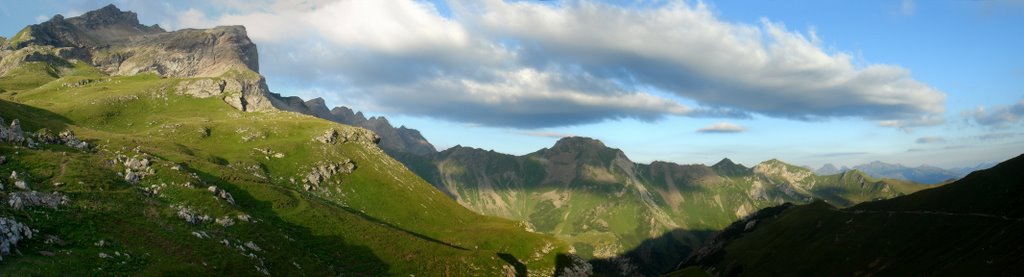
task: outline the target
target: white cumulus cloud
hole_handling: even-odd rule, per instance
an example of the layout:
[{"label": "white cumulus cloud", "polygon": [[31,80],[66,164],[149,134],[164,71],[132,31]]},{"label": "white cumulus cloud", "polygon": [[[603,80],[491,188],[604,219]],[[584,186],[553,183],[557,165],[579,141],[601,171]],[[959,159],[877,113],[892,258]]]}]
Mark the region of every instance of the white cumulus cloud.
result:
[{"label": "white cumulus cloud", "polygon": [[467,123],[520,128],[540,128],[584,124],[628,118],[651,121],[670,116],[733,118],[759,115],[800,120],[854,117],[902,128],[940,124],[945,107],[945,94],[911,77],[909,70],[896,65],[880,64],[854,65],[850,54],[826,49],[816,33],[790,30],[783,23],[765,19],[751,24],[725,21],[705,4],[673,1],[653,4],[617,5],[587,0],[554,2],[484,0],[480,1],[451,0],[447,4],[450,14],[430,2],[406,0],[259,0],[254,4],[237,0],[212,3],[192,0],[177,3],[205,7],[174,9],[171,3],[125,0],[154,14],[168,13],[161,23],[174,27],[208,28],[214,25],[244,25],[259,48],[261,68],[275,90],[312,91],[335,94],[327,98],[365,105],[356,109],[426,116]]}]

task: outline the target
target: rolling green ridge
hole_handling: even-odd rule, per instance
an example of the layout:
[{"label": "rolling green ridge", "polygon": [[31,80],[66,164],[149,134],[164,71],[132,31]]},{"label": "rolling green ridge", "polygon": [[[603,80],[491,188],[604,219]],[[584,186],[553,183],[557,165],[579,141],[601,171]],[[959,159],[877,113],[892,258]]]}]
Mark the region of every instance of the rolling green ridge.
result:
[{"label": "rolling green ridge", "polygon": [[1024,156],[1018,156],[989,169],[975,172],[950,184],[887,200],[868,202],[840,209],[823,202],[816,202],[809,205],[777,208],[772,211],[762,211],[764,216],[736,222],[699,250],[679,267],[678,275],[701,270],[714,275],[730,276],[741,275],[924,275],[997,276],[1018,274],[1024,267],[1024,236],[1024,186]]},{"label": "rolling green ridge", "polygon": [[[242,111],[228,100],[240,94],[243,108],[251,99],[273,99],[274,95],[250,95],[260,91],[244,87],[232,89],[230,84],[263,77],[246,67],[229,65],[217,75],[171,76],[159,70],[134,74],[104,70],[80,56],[61,56],[68,51],[90,51],[90,46],[57,46],[36,42],[26,34],[18,34],[19,45],[0,44],[0,115],[7,123],[17,119],[25,133],[37,146],[24,142],[0,142],[1,219],[29,226],[27,233],[0,262],[0,271],[12,275],[382,275],[459,276],[513,274],[550,275],[555,271],[556,254],[569,252],[569,246],[550,236],[528,232],[520,222],[477,214],[465,208],[408,170],[377,147],[373,132],[297,113],[265,109],[255,112]],[[60,141],[44,142],[43,127],[54,134],[69,129],[90,147],[71,147]],[[184,86],[207,82],[227,82],[227,88],[208,96],[196,95]],[[35,203],[7,205],[34,194],[66,196],[67,201],[52,205]],[[135,56],[135,63],[145,63],[144,57]],[[90,35],[90,43],[105,43]]]},{"label": "rolling green ridge", "polygon": [[656,274],[669,270],[712,233],[761,208],[788,202],[805,203],[818,199],[840,206],[848,206],[862,202],[899,196],[929,187],[903,181],[874,179],[858,171],[819,177],[806,169],[775,160],[766,161],[752,168],[735,164],[727,159],[713,166],[679,164],[664,162],[641,164],[630,161],[621,150],[607,147],[599,141],[587,138],[570,137],[561,139],[552,147],[523,156],[515,156],[477,149],[457,146],[431,156],[397,155],[398,159],[463,205],[479,213],[504,217],[525,222],[535,231],[553,235],[571,244],[576,254],[594,261],[598,269],[617,274]]}]

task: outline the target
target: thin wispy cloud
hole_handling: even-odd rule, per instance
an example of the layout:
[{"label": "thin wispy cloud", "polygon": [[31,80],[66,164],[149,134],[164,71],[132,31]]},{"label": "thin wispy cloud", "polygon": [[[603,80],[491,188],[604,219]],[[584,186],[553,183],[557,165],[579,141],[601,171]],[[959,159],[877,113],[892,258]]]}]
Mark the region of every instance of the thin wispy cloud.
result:
[{"label": "thin wispy cloud", "polygon": [[1000,128],[1001,127],[1007,127],[1019,123],[1024,116],[1024,100],[1020,100],[1017,102],[1009,105],[999,106],[988,108],[980,106],[972,110],[962,112],[961,115],[969,121],[980,125]]},{"label": "thin wispy cloud", "polygon": [[853,156],[857,156],[870,154],[872,153],[866,152],[833,152],[829,153],[825,153],[813,155],[813,157],[836,157]]},{"label": "thin wispy cloud", "polygon": [[943,137],[935,136],[931,136],[929,137],[921,137],[917,139],[916,138],[916,143],[921,144],[928,144],[945,142],[945,140]]},{"label": "thin wispy cloud", "polygon": [[747,130],[745,127],[735,124],[727,122],[719,122],[704,127],[697,130],[698,133],[738,133],[743,132]]},{"label": "thin wispy cloud", "polygon": [[557,132],[549,131],[521,131],[516,133],[529,136],[540,137],[554,138],[573,137],[577,135],[567,133]]},{"label": "thin wispy cloud", "polygon": [[1001,133],[990,133],[982,135],[975,137],[981,140],[998,140],[1015,137],[1020,135],[1020,133],[999,132]]}]

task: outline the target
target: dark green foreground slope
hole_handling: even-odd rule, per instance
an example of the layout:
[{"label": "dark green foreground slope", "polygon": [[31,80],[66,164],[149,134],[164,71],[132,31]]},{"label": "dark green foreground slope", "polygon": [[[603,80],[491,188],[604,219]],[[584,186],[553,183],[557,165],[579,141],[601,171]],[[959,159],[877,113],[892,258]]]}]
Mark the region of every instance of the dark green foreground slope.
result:
[{"label": "dark green foreground slope", "polygon": [[821,201],[807,205],[762,210],[755,218],[734,223],[681,265],[675,276],[693,273],[699,268],[716,275],[826,276],[873,275],[908,276],[937,275],[977,276],[1012,276],[1024,271],[1024,162],[1024,156],[1017,156],[990,169],[975,172],[958,181],[939,187],[892,199],[865,203],[844,209],[837,209]]}]

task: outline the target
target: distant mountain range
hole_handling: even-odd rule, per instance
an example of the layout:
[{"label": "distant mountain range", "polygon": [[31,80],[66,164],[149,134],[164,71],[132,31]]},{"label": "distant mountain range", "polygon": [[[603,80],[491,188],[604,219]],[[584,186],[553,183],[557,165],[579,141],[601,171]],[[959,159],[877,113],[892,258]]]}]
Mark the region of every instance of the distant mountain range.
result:
[{"label": "distant mountain range", "polygon": [[450,195],[458,202],[474,211],[522,221],[537,232],[553,235],[570,243],[578,256],[594,260],[599,268],[618,273],[656,274],[669,269],[712,232],[759,209],[787,202],[804,203],[821,200],[840,206],[847,206],[866,201],[895,197],[929,187],[904,181],[874,179],[856,170],[828,176],[818,176],[806,169],[776,160],[765,161],[751,168],[724,159],[712,166],[696,164],[682,165],[668,162],[634,163],[621,150],[608,147],[598,140],[580,137],[567,137],[559,140],[552,146],[523,156],[516,156],[480,149],[458,146],[428,156],[398,156],[412,170]]},{"label": "distant mountain range", "polygon": [[[857,165],[852,168],[863,172],[875,178],[887,178],[905,180],[927,184],[935,184],[952,181],[961,178],[974,171],[988,168],[994,165],[994,163],[983,163],[973,167],[956,168],[946,169],[927,165],[923,165],[916,167],[910,167],[899,164],[891,164],[878,161],[874,161],[866,164]],[[851,170],[851,168],[846,167],[838,168],[832,164],[826,164],[814,171],[816,174],[823,175],[835,174]]]}]

